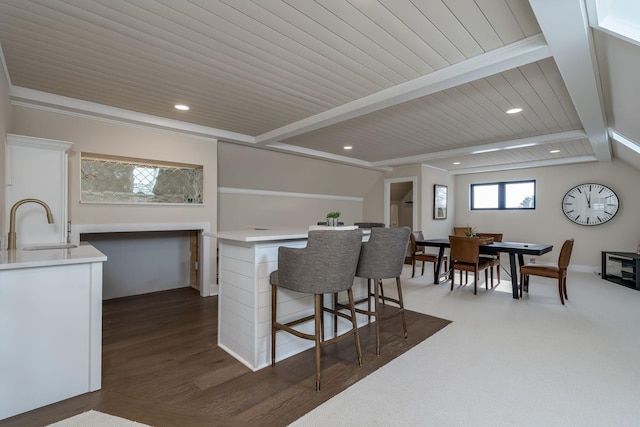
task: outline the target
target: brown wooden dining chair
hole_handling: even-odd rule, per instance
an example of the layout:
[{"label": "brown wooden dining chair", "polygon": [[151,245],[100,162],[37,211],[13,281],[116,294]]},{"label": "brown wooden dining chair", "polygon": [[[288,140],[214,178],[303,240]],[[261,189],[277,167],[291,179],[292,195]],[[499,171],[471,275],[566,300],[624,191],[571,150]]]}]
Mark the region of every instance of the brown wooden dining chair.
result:
[{"label": "brown wooden dining chair", "polygon": [[462,286],[462,271],[474,273],[474,295],[477,294],[477,285],[479,272],[485,270],[485,288],[488,289],[488,270],[490,266],[489,262],[480,258],[479,253],[480,239],[472,237],[454,236],[449,236],[450,246],[450,263],[451,291],[454,287],[455,278],[454,274],[456,269],[460,271],[460,281]]},{"label": "brown wooden dining chair", "polygon": [[[490,262],[490,270],[491,287],[494,288],[494,278],[493,267],[495,267],[498,285],[500,282],[500,270],[501,266],[500,262],[501,260],[499,251],[496,255],[481,255],[481,259],[485,260]],[[486,238],[492,237],[494,242],[503,242],[503,233],[478,233],[481,237]]]},{"label": "brown wooden dining chair", "polygon": [[[429,262],[433,263],[433,267],[434,279],[437,275],[436,268],[437,270],[438,253],[426,253],[424,247],[416,245],[416,240],[424,240],[424,236],[422,231],[415,231],[410,234],[411,257],[412,267],[412,279],[415,275],[415,268],[418,261],[422,262],[422,274],[424,276],[425,262]],[[448,271],[448,260],[447,255],[443,255],[443,259],[445,271]]]},{"label": "brown wooden dining chair", "polygon": [[520,267],[520,279],[519,286],[520,298],[523,294],[523,288],[528,294],[529,280],[529,276],[532,275],[550,278],[558,280],[558,290],[561,302],[564,306],[566,300],[568,300],[566,285],[567,271],[574,243],[574,239],[572,238],[565,241],[561,249],[557,266],[549,266],[529,263]]},{"label": "brown wooden dining chair", "polygon": [[454,235],[457,236],[466,236],[466,229],[467,231],[469,227],[454,227]]}]

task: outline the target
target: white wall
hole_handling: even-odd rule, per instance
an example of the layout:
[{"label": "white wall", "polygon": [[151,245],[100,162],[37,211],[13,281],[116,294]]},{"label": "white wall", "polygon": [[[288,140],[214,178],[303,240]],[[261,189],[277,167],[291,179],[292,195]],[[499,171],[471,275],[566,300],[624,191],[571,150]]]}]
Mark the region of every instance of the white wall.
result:
[{"label": "white wall", "polygon": [[[4,71],[4,67],[0,67],[0,135],[2,135],[2,149],[0,149],[0,163],[1,167],[0,180],[0,212],[5,212],[5,195],[6,181],[5,170],[6,154],[5,147],[6,135],[10,132],[11,122],[11,110],[9,94],[9,86],[8,79]],[[4,218],[4,215],[0,215],[0,230],[8,229],[8,219]],[[5,249],[0,246],[0,250]]]},{"label": "white wall", "polygon": [[[455,199],[456,190],[455,183],[455,177],[444,171],[423,165],[421,168],[421,176],[423,200],[422,221],[423,226],[422,229],[426,238],[448,236],[452,231],[455,221],[455,212],[456,214]],[[434,203],[434,184],[446,185],[448,192],[447,201],[448,209],[447,218],[444,220],[437,220],[433,219]]]},{"label": "white wall", "polygon": [[328,211],[341,211],[340,221],[348,224],[371,219],[363,215],[364,198],[378,182],[383,173],[375,171],[319,160],[221,142],[218,153],[219,194],[218,229],[223,230],[243,229],[247,227],[304,227],[325,220]]},{"label": "white wall", "polygon": [[[575,244],[571,260],[571,268],[586,271],[600,271],[601,251],[628,251],[635,252],[640,242],[640,223],[638,217],[640,210],[640,202],[638,186],[640,179],[640,172],[619,160],[609,162],[568,165],[456,176],[456,207],[455,226],[475,226],[479,231],[503,233],[506,241],[521,241],[554,244],[554,251],[540,258],[540,262],[556,263],[562,243],[569,238],[575,238]],[[589,182],[600,183],[611,187],[617,194],[621,202],[619,211],[613,219],[602,225],[589,227],[577,225],[569,221],[563,214],[561,204],[563,197],[568,190],[575,185]],[[537,188],[536,209],[532,211],[469,211],[469,185],[474,183],[518,180],[522,179],[535,179]]]},{"label": "white wall", "polygon": [[[144,127],[133,126],[25,107],[14,106],[12,133],[72,142],[73,146],[69,156],[69,217],[75,227],[82,224],[173,224],[207,223],[211,232],[216,232],[217,216],[217,142]],[[144,159],[204,165],[204,205],[179,205],[173,206],[80,204],[80,154],[86,152]],[[209,277],[201,285],[215,289],[216,255],[215,242],[205,237],[203,252],[208,254],[208,258],[200,261],[208,264]]]},{"label": "white wall", "polygon": [[190,274],[190,237],[188,231],[166,231],[168,232],[120,233],[108,233],[84,234],[82,239],[89,242],[108,257],[108,262],[104,263],[103,270],[103,300],[117,298],[189,286]]}]

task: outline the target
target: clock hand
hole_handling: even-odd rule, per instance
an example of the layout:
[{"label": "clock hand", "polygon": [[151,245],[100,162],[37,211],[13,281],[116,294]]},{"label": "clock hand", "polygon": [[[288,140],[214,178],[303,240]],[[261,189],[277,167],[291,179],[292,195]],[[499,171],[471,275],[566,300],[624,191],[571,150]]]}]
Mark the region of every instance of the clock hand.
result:
[{"label": "clock hand", "polygon": [[587,207],[590,208],[591,208],[590,203],[590,195],[588,195],[585,191],[585,195],[587,202]]}]

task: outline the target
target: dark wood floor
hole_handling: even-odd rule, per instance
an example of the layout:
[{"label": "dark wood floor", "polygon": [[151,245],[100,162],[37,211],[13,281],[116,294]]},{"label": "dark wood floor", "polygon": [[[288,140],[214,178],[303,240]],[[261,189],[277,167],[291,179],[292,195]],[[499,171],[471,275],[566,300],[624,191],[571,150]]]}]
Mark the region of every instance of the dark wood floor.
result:
[{"label": "dark wood floor", "polygon": [[323,375],[322,391],[315,392],[314,353],[310,350],[254,373],[217,346],[217,297],[202,298],[191,288],[175,290],[106,301],[103,305],[103,374],[102,389],[1,421],[1,426],[43,426],[92,409],[155,426],[225,426],[246,425],[285,426],[446,326],[450,321],[407,311],[409,339],[404,341],[399,316],[382,322],[382,355],[375,357],[375,332],[369,325],[360,329],[363,352],[363,366],[357,365],[353,341],[349,339],[323,349],[322,363]]}]

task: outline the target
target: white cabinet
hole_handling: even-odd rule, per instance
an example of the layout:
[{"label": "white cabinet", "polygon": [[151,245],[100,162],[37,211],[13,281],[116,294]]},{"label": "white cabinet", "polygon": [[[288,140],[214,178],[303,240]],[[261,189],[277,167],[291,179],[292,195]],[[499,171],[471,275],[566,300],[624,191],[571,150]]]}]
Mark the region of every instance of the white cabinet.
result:
[{"label": "white cabinet", "polygon": [[30,198],[42,200],[50,207],[54,218],[54,224],[48,224],[44,208],[38,204],[32,203],[24,204],[17,209],[16,220],[16,232],[18,245],[41,243],[60,243],[66,241],[68,202],[68,151],[73,143],[9,134],[7,138],[7,154],[6,181],[8,185],[6,193],[6,229],[3,234],[8,233],[10,208],[19,200]]},{"label": "white cabinet", "polygon": [[77,248],[34,251],[25,251],[21,249],[0,251],[0,420],[11,416],[101,388],[102,302],[102,264],[107,258],[91,245],[82,242]]}]

